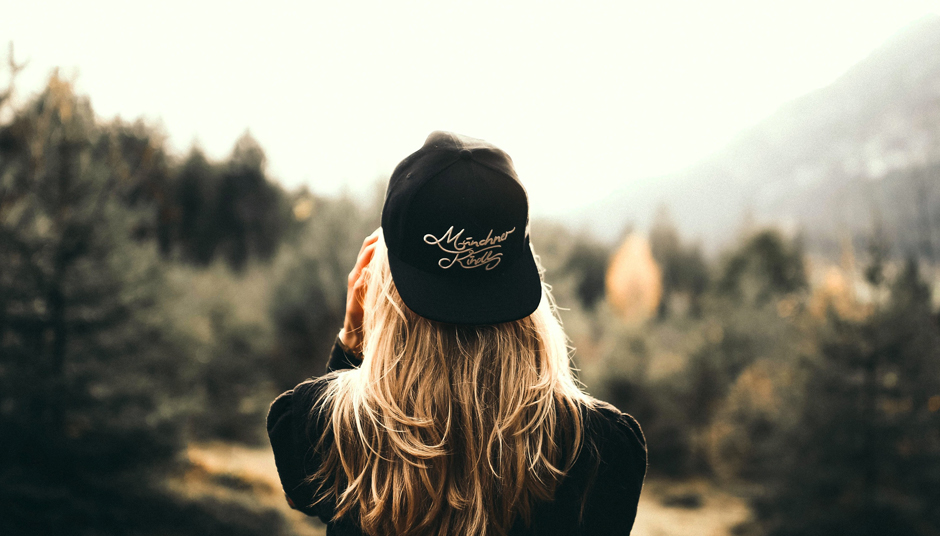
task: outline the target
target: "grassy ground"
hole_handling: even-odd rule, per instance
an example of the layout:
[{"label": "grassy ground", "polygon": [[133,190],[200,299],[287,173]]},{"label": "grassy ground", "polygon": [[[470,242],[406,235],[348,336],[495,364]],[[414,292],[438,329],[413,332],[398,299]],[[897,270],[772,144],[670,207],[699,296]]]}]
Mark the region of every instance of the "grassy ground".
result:
[{"label": "grassy ground", "polygon": [[[249,448],[221,443],[190,445],[186,452],[191,468],[181,477],[169,485],[182,494],[193,497],[209,495],[224,501],[231,501],[261,509],[270,508],[282,512],[298,536],[323,536],[325,532],[323,525],[288,507],[278,479],[272,453],[267,448]],[[647,482],[641,498],[633,536],[723,536],[731,534],[730,529],[747,518],[749,511],[744,501],[719,489],[705,481],[671,481],[654,479]]]}]

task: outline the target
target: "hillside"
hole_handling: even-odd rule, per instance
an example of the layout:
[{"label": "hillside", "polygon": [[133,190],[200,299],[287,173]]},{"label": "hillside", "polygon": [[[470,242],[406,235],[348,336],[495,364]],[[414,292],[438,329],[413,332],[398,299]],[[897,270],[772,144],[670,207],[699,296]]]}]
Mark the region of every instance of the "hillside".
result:
[{"label": "hillside", "polygon": [[812,248],[824,251],[848,234],[858,238],[870,232],[875,219],[879,219],[900,252],[915,252],[932,259],[940,250],[940,53],[940,16],[930,16],[912,24],[830,85],[791,102],[704,161],[680,173],[634,185],[583,212],[578,218],[603,236],[610,237],[629,221],[645,226],[658,205],[665,202],[684,234],[701,238],[711,248],[730,240],[746,219],[758,223],[773,223],[792,230],[803,230]]}]

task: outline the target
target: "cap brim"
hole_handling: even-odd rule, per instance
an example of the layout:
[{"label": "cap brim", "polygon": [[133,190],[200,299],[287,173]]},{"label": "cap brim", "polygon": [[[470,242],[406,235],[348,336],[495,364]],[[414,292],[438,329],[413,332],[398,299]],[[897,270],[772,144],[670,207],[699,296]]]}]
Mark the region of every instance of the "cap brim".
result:
[{"label": "cap brim", "polygon": [[480,325],[502,323],[521,319],[530,315],[537,309],[542,297],[541,279],[527,239],[526,246],[522,256],[504,270],[480,284],[469,285],[456,281],[451,277],[435,275],[418,269],[402,261],[390,253],[389,262],[393,280],[402,299],[407,307],[420,316],[443,323]]}]

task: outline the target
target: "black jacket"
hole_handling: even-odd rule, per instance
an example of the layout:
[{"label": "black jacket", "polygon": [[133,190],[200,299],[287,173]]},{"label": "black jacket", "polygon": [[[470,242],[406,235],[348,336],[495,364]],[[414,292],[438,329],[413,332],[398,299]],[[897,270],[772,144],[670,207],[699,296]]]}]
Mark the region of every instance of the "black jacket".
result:
[{"label": "black jacket", "polygon": [[[631,531],[647,466],[647,455],[645,439],[638,423],[630,416],[601,401],[595,409],[585,409],[585,442],[578,459],[557,489],[553,502],[535,504],[531,524],[528,528],[519,522],[511,529],[510,535],[627,535]],[[362,536],[354,519],[346,518],[333,522],[333,503],[325,501],[311,507],[314,489],[303,480],[318,469],[321,457],[314,448],[325,425],[323,419],[311,419],[310,416],[329,378],[309,379],[279,396],[272,404],[267,419],[267,428],[281,482],[291,506],[327,523],[329,536]],[[360,366],[361,360],[344,352],[338,344],[334,344],[328,367],[329,372]]]}]

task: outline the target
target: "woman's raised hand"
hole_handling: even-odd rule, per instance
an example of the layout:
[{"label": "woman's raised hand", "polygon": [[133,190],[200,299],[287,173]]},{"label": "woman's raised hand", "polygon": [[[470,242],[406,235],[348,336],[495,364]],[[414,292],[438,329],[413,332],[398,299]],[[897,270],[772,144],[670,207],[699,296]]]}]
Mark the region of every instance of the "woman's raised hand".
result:
[{"label": "woman's raised hand", "polygon": [[361,353],[363,336],[362,328],[364,311],[363,304],[366,291],[366,275],[363,271],[372,259],[381,228],[378,228],[364,240],[355,265],[348,277],[348,282],[346,306],[344,325],[339,335],[341,343],[357,354]]}]

